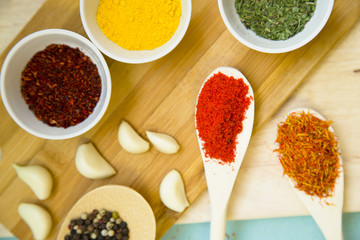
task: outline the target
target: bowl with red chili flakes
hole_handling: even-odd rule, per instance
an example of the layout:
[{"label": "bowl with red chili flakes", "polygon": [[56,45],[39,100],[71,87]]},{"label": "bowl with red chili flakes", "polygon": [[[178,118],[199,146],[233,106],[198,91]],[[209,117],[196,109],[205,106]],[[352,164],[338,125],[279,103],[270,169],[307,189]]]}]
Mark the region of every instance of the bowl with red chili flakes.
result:
[{"label": "bowl with red chili flakes", "polygon": [[30,34],[18,42],[10,51],[4,61],[0,77],[1,89],[1,96],[6,109],[15,122],[22,128],[35,136],[47,139],[68,139],[82,134],[94,127],[104,114],[109,103],[111,92],[111,77],[106,61],[98,49],[87,39],[76,33],[67,30],[57,29],[47,29]]}]

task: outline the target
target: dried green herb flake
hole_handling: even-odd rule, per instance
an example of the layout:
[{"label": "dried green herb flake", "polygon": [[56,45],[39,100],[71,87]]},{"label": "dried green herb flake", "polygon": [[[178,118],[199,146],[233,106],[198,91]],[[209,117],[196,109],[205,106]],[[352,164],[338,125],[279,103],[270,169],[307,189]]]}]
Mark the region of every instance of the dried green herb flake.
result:
[{"label": "dried green herb flake", "polygon": [[306,23],[310,20],[314,13],[316,6],[316,0],[235,0],[235,7],[242,23],[249,29],[250,29],[260,36],[272,40],[285,40],[295,35],[303,30]]}]

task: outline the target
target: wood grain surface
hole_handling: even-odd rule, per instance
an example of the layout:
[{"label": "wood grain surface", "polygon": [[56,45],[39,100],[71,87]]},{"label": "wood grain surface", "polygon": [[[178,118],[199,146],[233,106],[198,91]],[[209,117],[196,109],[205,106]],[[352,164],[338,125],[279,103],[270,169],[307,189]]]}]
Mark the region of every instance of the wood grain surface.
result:
[{"label": "wood grain surface", "polygon": [[[49,209],[54,218],[55,227],[49,239],[55,239],[58,229],[63,218],[75,202],[85,193],[98,186],[111,183],[127,185],[138,191],[147,199],[154,211],[157,221],[157,239],[174,223],[180,215],[168,210],[161,204],[158,194],[158,189],[161,179],[169,170],[176,168],[182,173],[190,202],[194,201],[206,186],[199,152],[197,148],[193,116],[196,96],[204,78],[217,66],[232,66],[242,71],[252,85],[255,92],[256,108],[256,119],[255,132],[273,114],[315,66],[344,34],[349,30],[358,17],[359,3],[351,1],[336,1],[330,20],[318,37],[303,48],[290,53],[273,55],[256,52],[249,49],[237,42],[226,29],[219,15],[216,2],[208,1],[193,1],[192,19],[188,31],[183,40],[175,50],[163,58],[154,62],[140,65],[130,65],[107,59],[112,76],[113,92],[109,107],[104,117],[96,127],[84,135],[70,140],[54,141],[39,139],[25,132],[14,123],[1,104],[0,109],[1,118],[0,128],[1,132],[0,141],[3,151],[3,160],[0,166],[0,209],[3,213],[0,217],[0,222],[21,239],[31,239],[31,234],[15,212],[19,202],[36,202]],[[161,154],[153,149],[149,152],[141,155],[131,155],[122,150],[117,141],[117,129],[121,119],[127,119],[142,135],[145,129],[168,133],[176,137],[182,146],[181,151],[173,156]],[[60,1],[48,0],[12,43],[0,58],[1,63],[8,51],[19,39],[37,30],[49,28],[65,28],[85,35],[80,20],[77,2],[64,0]],[[83,178],[76,170],[73,161],[76,148],[80,143],[93,141],[98,149],[119,172],[111,179],[95,181]],[[55,177],[55,189],[51,198],[43,202],[37,201],[31,190],[18,179],[10,166],[14,162],[22,164],[37,163],[48,167]]]}]

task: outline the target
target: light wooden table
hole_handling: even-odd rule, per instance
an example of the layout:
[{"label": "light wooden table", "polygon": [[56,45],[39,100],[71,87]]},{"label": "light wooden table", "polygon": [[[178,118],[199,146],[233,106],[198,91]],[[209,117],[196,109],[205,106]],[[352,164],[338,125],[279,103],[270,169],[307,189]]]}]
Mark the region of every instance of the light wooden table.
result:
[{"label": "light wooden table", "polygon": [[[301,107],[309,107],[318,111],[330,120],[334,121],[333,126],[339,139],[344,160],[345,184],[344,212],[360,211],[360,150],[360,58],[360,19],[354,27],[336,46],[313,71],[303,83],[277,112],[253,137],[239,174],[229,206],[228,219],[247,219],[304,215],[308,214],[293,192],[288,183],[282,176],[282,169],[278,160],[273,158],[272,149],[275,135],[276,125],[283,114],[294,108]],[[0,53],[21,29],[45,0],[0,0]],[[177,222],[183,223],[209,221],[210,217],[208,196],[206,190],[191,206]]]},{"label": "light wooden table", "polygon": [[[333,127],[339,139],[342,156],[344,161],[345,181],[344,212],[351,212],[360,211],[360,85],[360,18],[353,29],[337,44],[294,93],[267,123],[253,136],[243,163],[240,170],[229,205],[228,219],[246,219],[308,215],[307,211],[298,199],[286,180],[282,176],[282,168],[278,160],[273,157],[272,148],[276,132],[276,126],[282,116],[294,108],[303,107],[313,108],[322,114],[328,119],[334,121]],[[178,221],[178,223],[209,221],[209,199],[205,191],[192,206]]]}]

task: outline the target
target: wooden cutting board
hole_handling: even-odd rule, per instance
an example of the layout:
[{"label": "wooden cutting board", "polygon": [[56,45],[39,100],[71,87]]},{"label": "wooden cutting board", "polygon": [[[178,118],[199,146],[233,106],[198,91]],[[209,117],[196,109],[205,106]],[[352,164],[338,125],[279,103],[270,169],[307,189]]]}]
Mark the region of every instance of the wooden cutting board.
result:
[{"label": "wooden cutting board", "polygon": [[[32,239],[30,231],[17,213],[17,207],[20,202],[38,203],[50,211],[54,221],[54,228],[49,239],[55,239],[63,219],[74,203],[85,193],[99,186],[107,184],[118,184],[130,186],[142,194],[152,207],[157,220],[157,238],[161,237],[180,215],[168,209],[161,203],[158,192],[160,182],[167,172],[174,168],[180,171],[184,179],[189,200],[193,202],[206,186],[202,163],[194,129],[194,110],[197,94],[204,79],[212,70],[219,66],[231,66],[239,69],[249,80],[255,92],[256,112],[255,132],[270,117],[333,46],[351,27],[359,17],[359,2],[348,0],[336,1],[332,15],[320,35],[304,47],[290,53],[280,54],[264,54],[249,49],[240,43],[229,33],[221,19],[216,1],[193,1],[192,17],[189,28],[183,40],[171,53],[159,60],[146,64],[134,65],[122,63],[107,59],[111,71],[113,88],[109,107],[102,120],[89,132],[73,139],[57,141],[40,139],[29,134],[16,125],[7,113],[3,105],[0,105],[0,142],[3,158],[0,164],[0,222],[21,239]],[[48,0],[12,43],[0,58],[1,64],[12,46],[23,37],[38,30],[50,28],[61,28],[71,30],[86,36],[80,21],[78,1],[68,0]],[[141,155],[133,155],[122,150],[117,140],[117,129],[122,119],[126,119],[144,136],[145,129],[166,133],[175,137],[181,145],[181,151],[174,155],[161,154],[154,149]],[[74,157],[77,146],[83,142],[93,142],[101,153],[118,171],[117,176],[104,180],[89,180],[81,176],[75,168]],[[47,167],[53,174],[55,181],[55,187],[52,195],[47,201],[39,201],[27,186],[17,178],[11,166],[15,162],[21,164],[40,164]]]}]

